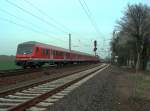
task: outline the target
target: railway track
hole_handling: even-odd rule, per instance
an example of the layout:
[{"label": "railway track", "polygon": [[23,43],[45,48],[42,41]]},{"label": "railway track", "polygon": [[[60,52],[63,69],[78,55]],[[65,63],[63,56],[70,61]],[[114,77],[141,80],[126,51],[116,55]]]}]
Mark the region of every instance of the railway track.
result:
[{"label": "railway track", "polygon": [[0,98],[0,111],[25,111],[23,110],[32,111],[45,111],[47,107],[53,104],[57,101],[62,98],[75,88],[79,86],[87,80],[93,76],[96,75],[97,70],[99,72],[109,66],[104,64],[103,65],[83,71],[79,72],[75,74],[71,75],[52,81],[30,88],[15,93],[10,95],[8,95],[2,98]]},{"label": "railway track", "polygon": [[18,75],[19,74],[31,73],[36,72],[42,71],[44,69],[49,68],[51,67],[43,67],[45,68],[33,69],[19,69],[5,70],[0,70],[0,77],[14,76]]},{"label": "railway track", "polygon": [[[69,67],[72,69],[62,70],[61,71],[62,73],[60,74],[57,72],[61,72],[57,69],[56,68],[54,72],[51,70],[46,71],[47,73],[51,73],[50,75],[45,78],[46,77],[42,78],[44,79],[40,78],[37,80],[37,79],[26,81],[28,82],[23,82],[23,85],[22,83],[16,86],[15,84],[11,86],[10,84],[10,86],[6,88],[6,87],[1,89],[0,92],[0,97],[2,97],[6,95],[15,93],[15,92],[19,91],[32,87],[42,84],[46,83],[47,82],[53,81],[63,77],[65,77],[69,75],[72,75],[79,72],[84,71],[88,69],[89,69],[99,66],[97,65],[102,65],[100,64],[95,64],[91,65],[82,65],[75,68],[76,67]],[[62,72],[66,71],[66,73],[64,73]],[[37,73],[36,75],[38,76]],[[10,77],[11,79],[11,76]]]},{"label": "railway track", "polygon": [[[47,66],[39,68],[34,68],[22,69],[18,69],[4,70],[0,70],[0,77],[4,77],[13,76],[17,76],[19,73],[19,75],[23,74],[27,74],[35,72],[42,72],[44,70],[51,69],[55,69],[53,68],[57,66],[54,65],[50,65],[52,66]],[[70,67],[75,66],[73,63],[72,65],[66,66],[64,67]],[[85,64],[80,64],[83,65],[87,65]]]}]

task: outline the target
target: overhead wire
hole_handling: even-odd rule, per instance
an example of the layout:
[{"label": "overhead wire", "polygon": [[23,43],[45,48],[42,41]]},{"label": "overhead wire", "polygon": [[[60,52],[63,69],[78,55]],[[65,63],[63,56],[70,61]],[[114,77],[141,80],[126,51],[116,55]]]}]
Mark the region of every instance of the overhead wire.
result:
[{"label": "overhead wire", "polygon": [[[69,29],[65,26],[53,18],[45,12],[39,8],[34,4],[32,3],[28,0],[22,0],[24,1],[35,9],[39,12],[50,20],[51,20],[57,24],[58,25],[62,27],[64,31],[64,29],[67,30],[71,30]],[[66,30],[65,32],[67,32]]]},{"label": "overhead wire", "polygon": [[[86,2],[84,1],[86,0],[82,0],[84,2],[80,2],[82,1],[80,0],[78,0],[80,4],[84,11],[91,23],[91,24],[95,30],[96,33],[100,35],[100,30],[99,32],[98,26],[92,15],[92,14]],[[83,46],[87,47],[88,46],[92,46],[92,44],[88,44],[80,43],[84,45]],[[103,45],[105,41],[105,37],[102,37],[103,41]],[[93,40],[90,42],[94,42],[94,38]],[[79,38],[80,42],[81,42],[81,41]],[[78,47],[77,44],[76,47]],[[83,40],[83,39],[82,38],[82,40]],[[97,39],[97,41],[98,41],[98,40]]]},{"label": "overhead wire", "polygon": [[[50,22],[34,14],[27,10],[26,10],[24,8],[20,7],[19,5],[15,4],[16,3],[10,2],[9,0],[6,0],[9,4],[13,5],[14,7],[18,8],[24,12],[36,18],[41,21],[47,24],[48,25],[52,26],[53,28],[59,29],[60,31],[62,31],[62,32],[67,33],[67,31],[65,31],[59,27],[53,24],[50,23]],[[59,23],[57,23],[57,21],[53,19],[52,17],[49,16],[44,11],[41,10],[34,5],[30,2],[28,0],[24,0],[27,3],[33,6],[31,6],[38,10],[42,15],[47,16],[47,18],[51,18],[52,21],[55,21],[55,23],[59,24],[60,26],[64,26]],[[89,18],[91,18],[89,13]],[[94,22],[93,22],[93,25],[94,25]],[[86,7],[87,7],[87,4]],[[85,2],[85,1],[84,1]],[[84,3],[85,4],[85,3]],[[89,10],[89,9],[88,9]],[[88,12],[87,12],[88,13]],[[65,28],[66,28],[66,27]],[[96,28],[95,29],[96,29]]]},{"label": "overhead wire", "polygon": [[[88,7],[87,2],[86,4],[85,0],[82,0],[87,8],[88,11],[91,16],[91,18],[93,18],[92,14],[89,8]],[[95,23],[95,27],[99,33],[100,34],[97,23],[96,23],[94,19],[93,20],[94,25]],[[103,44],[104,46],[106,41],[105,37],[103,37],[101,36],[103,40]]]},{"label": "overhead wire", "polygon": [[[32,3],[28,0],[22,0],[25,2],[29,5],[36,10],[41,14],[47,18],[47,19],[52,21],[56,23],[55,24],[59,25],[56,27],[61,26],[58,28],[62,28],[63,31],[64,29],[69,31],[68,32],[71,30],[69,29],[61,23],[56,20],[45,12],[41,9],[36,6],[36,5]],[[65,32],[67,32],[66,30]]]},{"label": "overhead wire", "polygon": [[[54,34],[53,36],[48,34],[49,33],[45,33],[41,31],[38,31],[40,29],[38,28],[42,28],[36,25],[31,22],[27,21],[26,20],[15,15],[3,9],[0,9],[0,11],[4,13],[17,19],[22,21],[23,22],[28,23],[26,24],[32,25],[32,27],[34,26],[34,28],[32,28],[33,29],[37,31],[44,34],[45,35],[47,35],[53,38],[57,39],[59,38],[54,37]],[[13,23],[18,24],[18,23],[11,20],[11,24],[13,21]],[[59,39],[59,40],[64,42],[64,41]],[[6,20],[6,19],[5,18],[5,20]],[[7,20],[8,22],[8,19]],[[10,21],[10,20],[9,19],[9,21]],[[21,25],[21,24],[20,23],[20,25]],[[24,26],[25,26],[25,25],[24,24]],[[26,27],[27,27],[27,26],[26,25]],[[28,27],[29,29],[29,26]],[[35,28],[36,27],[36,30]],[[37,30],[37,29],[38,29],[38,30]]]},{"label": "overhead wire", "polygon": [[87,16],[90,21],[92,25],[95,30],[95,31],[99,36],[100,33],[97,26],[95,21],[93,19],[91,12],[88,7],[88,6],[85,1],[81,2],[81,0],[77,0],[79,1],[79,3]]},{"label": "overhead wire", "polygon": [[[46,13],[42,10],[36,6],[34,6],[36,5],[32,3],[28,0],[22,0],[24,1],[35,9],[43,15],[54,22],[58,25],[66,29],[67,31],[68,29],[70,33],[71,32],[73,34],[80,35],[72,31],[65,26],[61,23],[57,21]],[[84,47],[85,46],[86,48],[86,46],[90,46],[84,43],[82,43]],[[84,2],[85,2],[85,1],[84,0]],[[86,5],[87,7],[87,4]],[[88,9],[89,11],[89,8]],[[80,36],[80,38],[81,38],[81,37]]]},{"label": "overhead wire", "polygon": [[[36,6],[28,0],[22,0],[24,1],[35,9],[43,15],[54,22],[58,25],[66,29],[67,31],[68,29],[71,33],[75,34],[77,33],[73,32],[61,23],[57,21],[46,13],[42,10]],[[83,45],[86,46],[87,46],[87,44]]]},{"label": "overhead wire", "polygon": [[[91,12],[85,0],[80,1],[82,0],[78,0],[79,2],[79,3],[87,16],[91,23],[91,24],[95,30],[95,31],[99,36],[100,34],[100,32],[97,24],[93,17]],[[104,43],[105,41],[105,37],[102,37],[103,41]],[[82,3],[82,1],[83,1],[83,2]]]},{"label": "overhead wire", "polygon": [[[32,14],[32,16],[36,17],[36,15],[34,16],[35,15],[29,12],[29,11],[26,12],[26,10],[20,7],[17,4],[15,4],[7,0],[6,0],[9,4],[13,5],[14,7],[16,7],[20,9],[24,12],[28,13],[30,15]],[[65,40],[62,40],[63,39],[57,38],[54,35],[52,36],[51,37],[56,39],[60,41],[67,42]],[[33,26],[37,27],[37,25],[36,25],[35,24],[33,25],[33,23],[30,22],[30,26],[32,24]],[[17,16],[11,14],[11,16],[14,16],[15,18],[17,18]],[[27,22],[29,23],[28,21],[25,21],[25,19],[24,20],[21,18],[25,22],[27,23]],[[56,34],[53,32],[50,31],[50,33]],[[49,31],[47,31],[47,34]],[[38,17],[37,19],[39,19]],[[9,13],[10,16],[10,13]],[[43,20],[41,19],[41,20]],[[28,12],[29,12],[29,13]],[[8,13],[7,13],[8,14]],[[50,25],[50,24],[49,24]],[[49,35],[49,34],[48,34]]]},{"label": "overhead wire", "polygon": [[85,5],[86,8],[88,13],[89,13],[91,19],[95,28],[98,34],[99,33],[100,35],[100,32],[98,28],[98,26],[92,15],[92,14],[86,2],[84,1],[86,0],[82,0]]},{"label": "overhead wire", "polygon": [[[42,10],[36,6],[34,6],[36,5],[32,3],[28,0],[22,0],[24,1],[35,9],[43,15],[54,22],[58,25],[66,29],[67,30],[69,30],[69,32],[73,33],[71,34],[80,35],[72,31],[67,27],[65,26],[61,23],[57,21],[46,13]],[[86,46],[88,45],[86,44],[85,44]],[[80,36],[80,38],[81,38],[81,37]]]},{"label": "overhead wire", "polygon": [[46,20],[41,17],[37,16],[37,15],[30,12],[31,11],[26,10],[18,5],[8,0],[6,0],[6,2],[17,8],[30,15],[44,23],[56,29],[57,29],[62,32],[66,34],[67,32],[53,24]]},{"label": "overhead wire", "polygon": [[[22,0],[24,1],[35,9],[43,15],[54,22],[58,25],[64,28],[70,32],[71,33],[76,35],[80,35],[72,31],[67,27],[65,26],[61,23],[56,20],[50,16],[42,10],[36,6],[28,0]],[[81,37],[80,36],[80,38],[81,38]]]},{"label": "overhead wire", "polygon": [[10,19],[0,17],[0,20],[8,22],[18,26],[32,31],[37,33],[38,32],[38,33],[40,32],[36,30],[32,28],[22,24],[20,24],[11,20],[8,20]]}]

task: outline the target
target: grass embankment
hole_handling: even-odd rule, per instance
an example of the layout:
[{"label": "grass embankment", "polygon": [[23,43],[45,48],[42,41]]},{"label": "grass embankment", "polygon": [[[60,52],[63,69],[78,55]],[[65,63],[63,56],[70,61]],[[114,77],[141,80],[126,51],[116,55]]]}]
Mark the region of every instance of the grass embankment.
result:
[{"label": "grass embankment", "polygon": [[17,66],[15,64],[15,56],[12,56],[0,55],[0,70],[5,70],[12,69],[21,68]]},{"label": "grass embankment", "polygon": [[144,73],[140,73],[131,75],[130,76],[129,78],[133,81],[134,85],[134,88],[133,95],[132,95],[134,99],[145,101],[149,101],[150,103],[150,72],[142,72]]}]

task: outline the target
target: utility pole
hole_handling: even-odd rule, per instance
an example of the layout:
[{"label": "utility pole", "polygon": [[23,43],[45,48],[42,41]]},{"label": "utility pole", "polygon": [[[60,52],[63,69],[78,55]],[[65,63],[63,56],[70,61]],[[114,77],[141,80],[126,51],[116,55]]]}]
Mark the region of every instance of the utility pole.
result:
[{"label": "utility pole", "polygon": [[71,34],[69,32],[69,51],[71,51]]}]

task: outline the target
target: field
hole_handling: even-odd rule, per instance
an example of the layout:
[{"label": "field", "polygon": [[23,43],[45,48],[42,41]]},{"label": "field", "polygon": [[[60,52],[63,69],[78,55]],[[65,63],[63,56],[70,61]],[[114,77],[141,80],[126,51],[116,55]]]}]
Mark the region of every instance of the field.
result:
[{"label": "field", "polygon": [[[116,76],[116,86],[119,104],[119,111],[150,111],[150,93],[150,73],[145,71],[141,71],[137,73],[134,72],[136,71],[128,68],[122,68],[118,67],[118,69],[114,71],[114,72],[118,70],[118,72]],[[120,69],[120,73],[119,71]]]},{"label": "field", "polygon": [[149,75],[150,72],[145,72],[143,73],[136,74],[134,75],[130,75],[130,79],[133,80],[135,88],[134,96],[137,98],[138,97],[140,99],[146,100],[150,101],[150,92],[149,94],[150,90],[150,73]]},{"label": "field", "polygon": [[15,56],[14,56],[0,55],[0,70],[14,69],[19,68],[21,67],[16,66],[15,63]]},{"label": "field", "polygon": [[7,61],[5,62],[0,62],[0,70],[1,70],[14,69],[19,68],[21,67],[16,66],[14,61]]},{"label": "field", "polygon": [[130,92],[129,96],[128,97],[124,96],[128,99],[126,100],[124,100],[129,102],[125,103],[127,102],[124,103],[127,104],[130,110],[131,109],[135,109],[132,111],[150,111],[150,92],[149,94],[150,90],[150,73],[148,72],[140,72],[136,74],[129,74],[127,78],[128,78],[128,87],[123,88],[128,92]]}]

